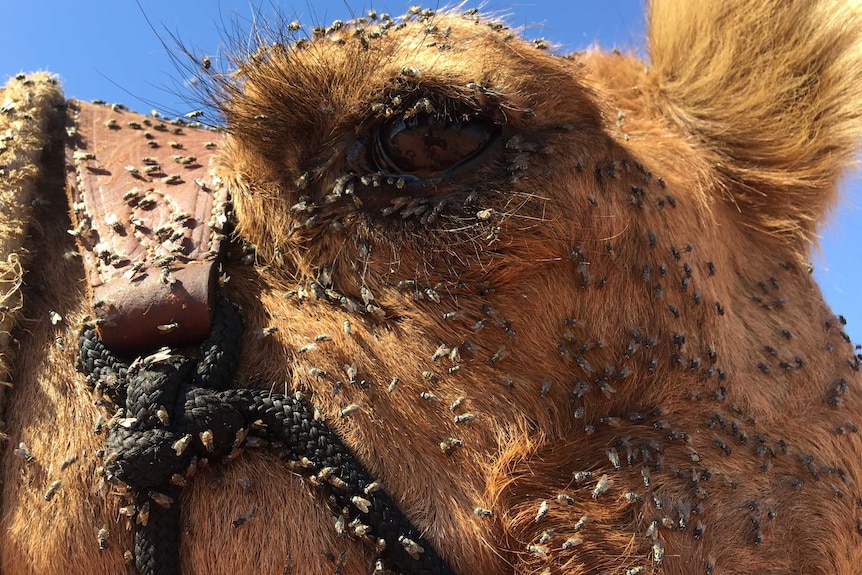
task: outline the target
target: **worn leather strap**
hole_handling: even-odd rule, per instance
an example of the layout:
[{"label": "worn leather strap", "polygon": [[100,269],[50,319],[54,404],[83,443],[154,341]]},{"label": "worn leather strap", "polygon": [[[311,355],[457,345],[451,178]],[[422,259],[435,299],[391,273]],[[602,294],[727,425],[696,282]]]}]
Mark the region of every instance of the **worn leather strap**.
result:
[{"label": "worn leather strap", "polygon": [[209,170],[209,160],[223,141],[221,133],[193,127],[189,121],[167,121],[130,112],[124,107],[69,101],[67,119],[66,177],[73,229],[68,231],[75,236],[83,258],[99,335],[106,346],[118,353],[134,353],[166,346],[183,346],[206,339],[210,330],[219,253],[227,203],[227,192]]}]

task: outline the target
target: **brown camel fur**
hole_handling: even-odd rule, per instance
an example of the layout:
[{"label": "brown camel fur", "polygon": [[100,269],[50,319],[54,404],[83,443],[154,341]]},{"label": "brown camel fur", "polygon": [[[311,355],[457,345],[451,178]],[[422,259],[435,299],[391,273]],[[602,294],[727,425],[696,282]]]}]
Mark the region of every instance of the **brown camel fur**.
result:
[{"label": "brown camel fur", "polygon": [[[200,65],[200,76],[225,118],[229,144],[216,167],[232,193],[238,227],[221,292],[243,306],[245,347],[235,385],[302,391],[459,575],[732,574],[857,574],[862,572],[862,380],[853,347],[815,285],[807,264],[817,227],[836,203],[837,183],[853,162],[862,128],[862,7],[858,1],[654,1],[649,8],[650,62],[597,50],[560,58],[476,14],[414,14],[401,25],[368,19],[322,30],[296,43],[286,22],[253,54],[238,54],[233,72]],[[92,430],[100,411],[73,365],[78,326],[89,313],[81,266],[69,235],[55,118],[61,92],[45,75],[10,80],[0,99],[19,108],[0,115],[0,134],[8,133],[2,178],[4,333],[13,337],[0,366],[7,379],[0,563],[3,575],[120,573],[131,542],[122,494],[100,491],[102,436]],[[374,570],[375,552],[355,535],[337,536],[334,513],[317,493],[273,454],[250,451],[228,464],[202,468],[183,491],[182,561],[186,574],[271,573],[360,575]],[[487,138],[463,164],[432,166],[416,178],[402,177],[406,160],[385,136],[398,120],[436,124]],[[231,522],[252,508],[257,512],[239,528]],[[48,502],[45,491],[58,478],[63,484]],[[16,448],[24,441],[35,460],[29,463]],[[96,540],[101,528],[109,534],[103,551]],[[19,232],[33,210],[27,237]]]}]

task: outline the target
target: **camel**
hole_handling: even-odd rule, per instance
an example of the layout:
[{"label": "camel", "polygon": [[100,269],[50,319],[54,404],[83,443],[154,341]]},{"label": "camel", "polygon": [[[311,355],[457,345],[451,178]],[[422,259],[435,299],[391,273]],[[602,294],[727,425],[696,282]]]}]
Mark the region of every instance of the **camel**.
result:
[{"label": "camel", "polygon": [[[226,457],[202,457],[171,477],[175,496],[127,484],[110,439],[139,424],[105,383],[82,373],[78,342],[99,322],[78,247],[86,243],[63,166],[69,157],[99,175],[99,154],[69,156],[67,114],[91,106],[66,100],[57,81],[43,73],[13,77],[0,94],[2,241],[3,446],[0,461],[0,571],[6,575],[135,572],[135,534],[160,507],[177,511],[177,565],[186,574],[454,572],[460,575],[857,574],[862,568],[862,408],[860,358],[811,276],[808,263],[818,227],[836,204],[838,184],[853,166],[862,130],[862,6],[857,2],[706,1],[652,0],[648,9],[649,61],[598,50],[560,56],[477,11],[413,10],[399,20],[374,14],[297,34],[298,23],[282,22],[257,48],[239,47],[229,69],[189,53],[203,92],[225,119],[222,131],[212,133],[212,164],[177,150],[176,165],[199,162],[232,201],[217,219],[226,232],[216,291],[241,318],[242,328],[228,330],[242,345],[225,396],[239,389],[307,410],[313,424],[336,436],[368,477],[358,495],[340,496],[347,478],[264,436],[273,424],[256,419],[229,438]],[[383,493],[419,534],[385,539],[364,517]],[[118,353],[131,372],[153,374],[186,352],[175,348]],[[146,118],[104,104],[109,130],[125,134]],[[178,457],[190,441],[205,455],[219,430],[204,429],[171,444]],[[169,291],[177,289],[170,261],[153,280]],[[155,404],[156,427],[170,428],[168,411]],[[144,183],[147,161],[126,168]],[[151,137],[166,149],[173,127]],[[135,222],[112,220],[102,228],[131,229]],[[179,321],[160,324],[163,332],[183,332]],[[407,568],[386,561],[401,552]],[[438,567],[412,569],[430,557]],[[186,121],[176,132],[199,130]]]}]

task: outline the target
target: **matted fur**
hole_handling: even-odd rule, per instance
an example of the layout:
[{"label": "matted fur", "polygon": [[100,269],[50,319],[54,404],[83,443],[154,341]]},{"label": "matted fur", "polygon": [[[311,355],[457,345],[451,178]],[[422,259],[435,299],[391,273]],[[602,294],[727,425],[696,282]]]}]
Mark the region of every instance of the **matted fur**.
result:
[{"label": "matted fur", "polygon": [[55,79],[46,72],[14,79],[4,88],[0,89],[0,174],[2,180],[0,187],[0,203],[2,210],[0,221],[0,407],[5,394],[4,386],[9,385],[9,367],[12,360],[13,351],[10,346],[10,332],[22,315],[22,286],[26,253],[24,247],[25,233],[32,219],[32,206],[47,200],[40,194],[40,188],[50,184],[40,180],[39,167],[42,162],[42,155],[50,137],[49,122],[63,101],[63,95]]},{"label": "matted fur", "polygon": [[[851,163],[862,130],[857,66],[862,37],[859,3],[799,2],[783,11],[770,0],[696,5],[655,1],[650,7],[652,67],[628,56],[597,51],[557,57],[472,14],[420,14],[379,34],[379,21],[339,26],[294,44],[287,25],[231,72],[200,69],[226,120],[230,143],[216,168],[231,188],[239,226],[222,291],[242,306],[247,328],[237,385],[302,391],[460,575],[731,574],[856,574],[862,561],[862,456],[859,360],[805,266],[814,227],[833,203],[838,178]],[[120,493],[100,493],[100,437],[92,429],[99,412],[72,362],[77,325],[89,312],[79,263],[63,255],[73,248],[58,187],[48,205],[37,205],[24,307],[32,321],[22,326],[6,418],[9,445],[3,456],[0,558],[4,575],[120,572],[131,540]],[[201,469],[183,492],[182,562],[186,573],[370,573],[375,555],[355,536],[338,537],[333,513],[309,485],[270,454],[249,452],[229,464]],[[500,126],[501,136],[468,168],[423,185],[356,177],[385,118],[429,108],[423,98],[440,113],[481,115]],[[449,200],[435,210],[405,214],[406,194]],[[23,440],[36,460],[29,464],[13,451]],[[107,548],[98,552],[98,530],[109,531]],[[44,492],[58,478],[63,485],[48,502]],[[42,171],[60,170],[49,154]],[[51,309],[65,319],[52,325]]]}]

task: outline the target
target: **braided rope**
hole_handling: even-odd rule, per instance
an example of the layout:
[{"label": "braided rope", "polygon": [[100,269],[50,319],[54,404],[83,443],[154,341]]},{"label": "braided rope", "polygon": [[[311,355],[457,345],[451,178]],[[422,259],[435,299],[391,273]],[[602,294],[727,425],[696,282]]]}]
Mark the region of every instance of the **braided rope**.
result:
[{"label": "braided rope", "polygon": [[105,469],[109,480],[129,486],[134,491],[137,509],[135,540],[135,568],[138,575],[179,575],[179,493],[189,469],[200,459],[221,460],[240,447],[248,436],[281,442],[284,446],[280,456],[298,464],[295,470],[308,476],[340,513],[353,520],[354,532],[378,551],[381,564],[391,571],[405,575],[453,575],[452,571],[391,499],[378,485],[340,439],[298,399],[262,389],[229,389],[239,359],[242,328],[238,308],[224,299],[217,302],[213,330],[195,358],[162,350],[128,364],[108,351],[90,326],[82,331],[77,365],[86,374],[88,385],[101,391],[123,410],[115,416],[106,442]]}]

